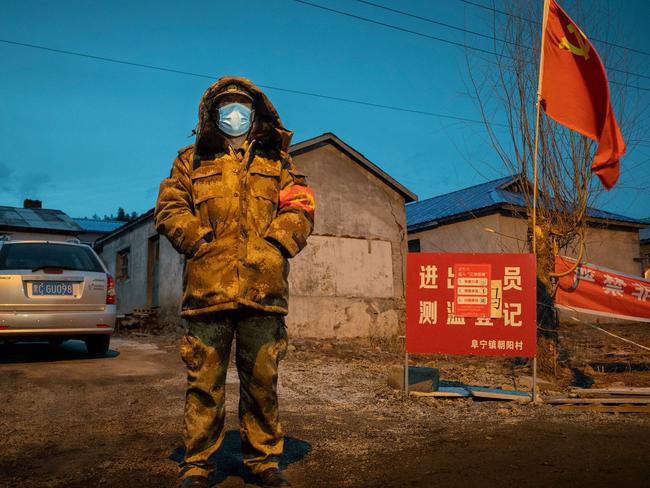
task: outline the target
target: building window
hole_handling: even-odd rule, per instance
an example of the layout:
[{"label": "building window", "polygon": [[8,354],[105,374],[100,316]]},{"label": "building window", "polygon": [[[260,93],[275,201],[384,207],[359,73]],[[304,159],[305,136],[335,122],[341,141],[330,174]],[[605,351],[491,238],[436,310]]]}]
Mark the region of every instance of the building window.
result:
[{"label": "building window", "polygon": [[130,248],[125,248],[125,249],[118,251],[116,258],[116,279],[126,281],[129,277]]},{"label": "building window", "polygon": [[408,251],[411,252],[419,252],[421,251],[420,246],[420,239],[414,239],[408,241]]}]

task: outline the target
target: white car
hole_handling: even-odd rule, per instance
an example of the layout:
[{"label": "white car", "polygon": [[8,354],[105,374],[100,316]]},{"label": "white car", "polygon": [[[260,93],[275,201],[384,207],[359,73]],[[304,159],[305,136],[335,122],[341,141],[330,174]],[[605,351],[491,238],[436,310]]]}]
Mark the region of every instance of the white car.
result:
[{"label": "white car", "polygon": [[115,292],[114,281],[101,260],[91,247],[75,239],[66,242],[41,240],[14,240],[0,239],[0,342],[37,341],[61,342],[68,339],[84,340],[89,354],[102,357],[108,350],[111,336],[114,331],[116,315]]}]

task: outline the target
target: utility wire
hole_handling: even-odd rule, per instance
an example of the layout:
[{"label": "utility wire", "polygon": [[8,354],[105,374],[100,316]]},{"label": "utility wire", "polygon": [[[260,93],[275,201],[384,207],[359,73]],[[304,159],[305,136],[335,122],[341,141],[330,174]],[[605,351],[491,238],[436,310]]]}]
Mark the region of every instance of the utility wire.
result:
[{"label": "utility wire", "polygon": [[[611,336],[636,346],[645,350],[650,351],[650,347],[640,344],[610,332],[602,328],[581,320],[576,317],[578,316],[574,316],[570,318],[577,322],[582,323]],[[579,313],[581,312],[572,307],[564,305],[566,308],[571,310],[574,312]]]},{"label": "utility wire", "polygon": [[442,42],[459,47],[472,49],[473,50],[487,54],[494,54],[494,52],[488,50],[467,45],[463,43],[450,40],[426,34],[379,21],[360,16],[328,7],[316,4],[303,0],[294,0],[295,2],[334,13],[353,18],[366,22],[382,26],[391,29]]},{"label": "utility wire", "polygon": [[[408,17],[413,18],[444,27],[484,38],[490,40],[495,41],[536,52],[538,52],[538,49],[531,46],[520,44],[515,42],[489,35],[441,22],[425,17],[413,14],[392,8],[387,7],[367,0],[356,0],[357,2],[402,15]],[[641,78],[650,79],[650,76],[639,73],[632,72],[620,69],[607,67],[608,71],[616,72]]]},{"label": "utility wire", "polygon": [[503,42],[519,46],[519,45],[513,42],[497,38],[493,36],[470,30],[446,23],[434,20],[433,19],[417,15],[406,12],[375,3],[367,0],[354,0],[360,3],[368,5],[405,16],[413,18],[461,32],[472,34],[489,40]]},{"label": "utility wire", "polygon": [[[300,95],[378,108],[396,111],[405,112],[434,117],[471,123],[484,124],[482,120],[429,111],[410,109],[401,107],[370,102],[354,99],[321,94],[317,93],[269,85],[259,84],[260,87],[271,90]],[[39,45],[24,43],[0,38],[0,42],[11,45],[24,47],[56,53],[74,56],[129,66],[208,79],[216,81],[217,77],[207,74],[192,72],[171,68],[142,63],[126,61],[119,59],[60,49]],[[495,126],[508,127],[504,124],[494,123]]]},{"label": "utility wire", "polygon": [[[460,0],[461,2],[507,16],[519,19],[529,23],[541,25],[541,22],[524,17],[519,16],[511,13],[488,6],[481,4],[468,0]],[[600,39],[592,38],[595,41],[618,48],[634,52],[643,55],[650,56],[650,52],[614,43]]]},{"label": "utility wire", "polygon": [[[442,38],[426,34],[386,23],[335,9],[317,4],[312,3],[305,0],[292,0],[298,3],[302,4],[359,20],[369,23],[382,26],[394,30],[434,40],[459,47],[491,55],[498,56],[508,59],[515,60],[511,56],[501,55],[494,51],[489,50]],[[646,88],[610,80],[610,83],[621,86],[650,92],[650,88]],[[635,75],[639,77],[644,75]]]}]

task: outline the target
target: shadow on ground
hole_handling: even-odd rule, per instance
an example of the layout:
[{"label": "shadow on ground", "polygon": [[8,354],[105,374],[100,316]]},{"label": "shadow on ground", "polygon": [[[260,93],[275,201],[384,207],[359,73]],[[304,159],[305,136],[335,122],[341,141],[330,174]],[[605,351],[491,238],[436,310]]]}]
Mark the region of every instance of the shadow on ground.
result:
[{"label": "shadow on ground", "polygon": [[[257,479],[248,472],[243,463],[240,435],[238,430],[230,430],[225,433],[223,443],[218,452],[209,459],[215,467],[215,470],[210,477],[210,484],[214,485],[222,482],[232,475],[240,478],[247,484],[255,484]],[[301,460],[308,454],[311,449],[311,445],[305,441],[291,437],[285,436],[284,441],[284,451],[279,461],[280,469],[286,469],[289,465]],[[178,447],[170,454],[169,459],[179,463],[181,462],[184,456],[184,447]]]},{"label": "shadow on ground", "polygon": [[28,363],[39,362],[47,362],[88,359],[111,359],[119,356],[119,352],[111,349],[103,356],[98,358],[88,354],[84,343],[79,340],[69,340],[59,344],[52,344],[48,342],[20,342],[8,344],[0,344],[0,364]]}]

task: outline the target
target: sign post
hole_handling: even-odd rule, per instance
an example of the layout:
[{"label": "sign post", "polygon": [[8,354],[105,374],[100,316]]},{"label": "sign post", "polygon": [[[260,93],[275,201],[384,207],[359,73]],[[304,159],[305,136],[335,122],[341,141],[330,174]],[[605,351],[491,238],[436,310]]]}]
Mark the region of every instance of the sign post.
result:
[{"label": "sign post", "polygon": [[446,253],[408,253],[407,264],[406,335],[405,346],[405,391],[408,395],[408,353],[498,356],[533,358],[533,400],[536,393],[536,347],[537,335],[536,312],[536,274],[534,254]]},{"label": "sign post", "polygon": [[409,383],[408,385],[409,379],[408,368],[409,356],[408,351],[405,347],[405,356],[404,377],[404,387],[405,395],[408,399],[409,391]]},{"label": "sign post", "polygon": [[532,395],[532,402],[535,403],[537,402],[536,394],[537,388],[537,359],[536,355],[533,359],[533,379],[532,390],[533,388]]}]

